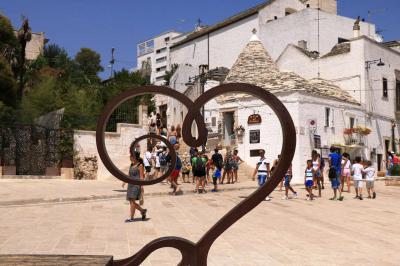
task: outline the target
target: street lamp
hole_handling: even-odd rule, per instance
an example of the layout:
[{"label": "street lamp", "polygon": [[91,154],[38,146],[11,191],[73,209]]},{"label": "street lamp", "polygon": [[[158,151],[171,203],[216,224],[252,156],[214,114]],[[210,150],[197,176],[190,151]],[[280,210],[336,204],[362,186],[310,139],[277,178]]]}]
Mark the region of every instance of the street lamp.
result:
[{"label": "street lamp", "polygon": [[375,64],[380,67],[383,66],[385,66],[385,63],[381,61],[383,60],[380,58],[379,60],[375,60],[365,61],[365,67],[367,70],[370,69],[371,65]]}]

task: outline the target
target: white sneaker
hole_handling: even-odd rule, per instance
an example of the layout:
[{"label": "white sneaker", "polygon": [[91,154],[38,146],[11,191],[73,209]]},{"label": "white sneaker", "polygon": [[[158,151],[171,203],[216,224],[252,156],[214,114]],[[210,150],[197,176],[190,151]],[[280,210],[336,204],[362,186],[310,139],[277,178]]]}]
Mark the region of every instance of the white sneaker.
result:
[{"label": "white sneaker", "polygon": [[272,199],[267,196],[265,199],[266,201],[270,201]]},{"label": "white sneaker", "polygon": [[290,199],[286,196],[282,197],[282,200],[286,200]]},{"label": "white sneaker", "polygon": [[293,193],[293,198],[296,199],[298,198],[298,193],[296,192],[297,193]]}]

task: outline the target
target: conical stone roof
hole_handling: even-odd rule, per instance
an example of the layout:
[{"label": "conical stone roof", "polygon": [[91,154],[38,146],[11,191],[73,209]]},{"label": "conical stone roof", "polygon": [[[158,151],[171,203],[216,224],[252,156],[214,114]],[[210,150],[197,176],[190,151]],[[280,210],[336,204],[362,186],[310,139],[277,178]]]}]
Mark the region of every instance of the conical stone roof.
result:
[{"label": "conical stone roof", "polygon": [[[351,103],[358,104],[356,100],[352,98],[350,94],[339,87],[323,79],[319,79],[307,80],[292,72],[281,72],[258,38],[254,34],[250,41],[246,46],[241,53],[225,79],[224,83],[246,83],[255,85],[264,88],[273,93],[296,92],[300,92],[317,96],[330,98]],[[230,95],[220,97],[218,100],[232,100]],[[235,98],[245,97],[243,95],[237,95],[236,93]]]}]

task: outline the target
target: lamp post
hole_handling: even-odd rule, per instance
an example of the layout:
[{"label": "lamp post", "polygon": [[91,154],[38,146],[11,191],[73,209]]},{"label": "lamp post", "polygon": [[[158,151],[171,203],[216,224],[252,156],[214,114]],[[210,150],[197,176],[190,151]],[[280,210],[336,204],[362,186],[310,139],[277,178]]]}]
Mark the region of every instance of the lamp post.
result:
[{"label": "lamp post", "polygon": [[371,65],[376,64],[378,66],[385,66],[385,63],[381,61],[383,60],[381,58],[377,60],[375,60],[365,61],[365,66],[366,70],[369,70],[371,67]]}]

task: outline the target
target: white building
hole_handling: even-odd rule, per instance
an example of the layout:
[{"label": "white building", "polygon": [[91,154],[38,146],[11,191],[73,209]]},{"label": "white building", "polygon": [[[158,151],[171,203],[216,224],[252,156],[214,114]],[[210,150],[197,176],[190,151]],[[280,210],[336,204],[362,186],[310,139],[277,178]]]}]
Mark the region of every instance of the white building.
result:
[{"label": "white building", "polygon": [[166,71],[170,70],[170,63],[169,52],[170,46],[174,38],[182,35],[181,33],[172,30],[161,34],[143,42],[137,45],[137,69],[144,69],[144,71],[148,71],[151,77],[151,83],[158,85],[164,85],[164,78]]},{"label": "white building", "polygon": [[[375,25],[358,20],[337,15],[336,1],[332,0],[309,1],[301,0],[271,0],[229,18],[222,22],[189,35],[172,45],[170,51],[170,62],[180,66],[171,80],[171,86],[195,98],[202,92],[198,85],[186,87],[181,80],[198,75],[198,65],[208,65],[210,69],[221,67],[232,69],[240,53],[247,44],[251,31],[256,28],[262,45],[268,52],[267,61],[269,66],[263,70],[269,73],[273,69],[282,71],[279,75],[285,82],[276,83],[272,77],[256,85],[275,91],[274,85],[281,88],[275,92],[288,108],[296,125],[298,146],[293,164],[298,174],[314,147],[321,147],[321,151],[325,157],[326,148],[332,145],[341,146],[342,150],[372,160],[379,170],[384,170],[384,160],[388,150],[398,149],[399,129],[397,125],[400,114],[400,46],[398,41],[382,42],[382,38],[375,33]],[[263,147],[270,151],[271,160],[279,153],[281,143],[278,143],[280,129],[269,109],[264,110],[259,101],[245,97],[238,102],[228,100],[211,101],[206,107],[205,118],[210,131],[221,133],[223,145],[229,146],[233,143],[239,148],[242,158],[252,165],[254,159],[249,152]],[[260,130],[263,142],[249,144],[250,136],[245,134],[242,140],[239,140],[233,129],[239,126],[246,126],[247,117],[254,112],[271,116],[271,127],[260,125],[258,129],[253,125],[245,130]],[[179,109],[179,103],[163,102],[169,124],[181,122],[186,110]],[[358,127],[373,129],[367,137],[357,133],[349,134],[349,129]],[[235,80],[254,84],[254,74],[248,69],[246,75]],[[302,87],[297,84],[310,88],[304,91],[293,89],[286,91],[281,86]],[[276,130],[270,135],[274,142],[269,143],[269,138],[261,132],[272,128]],[[205,89],[218,85],[220,81],[210,80],[205,84]],[[341,97],[334,96],[337,91],[341,91]],[[252,131],[252,137],[257,136],[256,132]],[[264,71],[256,68],[255,73]],[[247,106],[243,111],[241,105]]]}]

